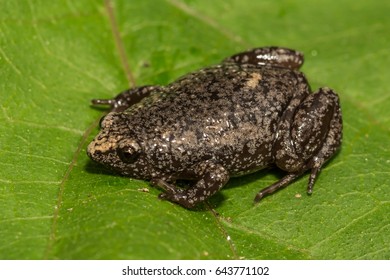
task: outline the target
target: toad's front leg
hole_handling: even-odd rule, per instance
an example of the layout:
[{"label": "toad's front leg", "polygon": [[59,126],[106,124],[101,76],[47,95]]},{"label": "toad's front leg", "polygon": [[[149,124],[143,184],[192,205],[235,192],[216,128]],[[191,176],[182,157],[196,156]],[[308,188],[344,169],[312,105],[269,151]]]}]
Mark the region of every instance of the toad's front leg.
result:
[{"label": "toad's front leg", "polygon": [[160,198],[168,200],[179,204],[187,208],[192,208],[201,202],[206,200],[222,188],[229,180],[229,175],[224,167],[211,161],[204,161],[194,166],[190,172],[192,176],[197,179],[196,183],[191,187],[187,189],[179,188],[161,179],[152,179],[151,183],[163,189],[165,193],[160,194]]},{"label": "toad's front leg", "polygon": [[159,92],[162,88],[159,86],[143,86],[129,89],[118,94],[115,98],[109,99],[93,99],[92,102],[93,105],[106,105],[110,106],[112,112],[121,112],[125,110],[131,106],[139,102],[144,98],[149,96],[154,92]]}]

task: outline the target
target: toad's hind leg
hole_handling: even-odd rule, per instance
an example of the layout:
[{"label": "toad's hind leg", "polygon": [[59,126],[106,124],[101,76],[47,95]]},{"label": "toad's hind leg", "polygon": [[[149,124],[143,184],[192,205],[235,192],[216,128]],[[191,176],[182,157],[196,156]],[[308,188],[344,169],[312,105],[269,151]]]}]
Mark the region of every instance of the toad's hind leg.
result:
[{"label": "toad's hind leg", "polygon": [[342,131],[342,121],[341,112],[338,95],[332,90],[328,88],[321,88],[316,92],[307,96],[303,102],[298,107],[294,114],[287,114],[284,118],[279,128],[273,148],[275,153],[275,163],[279,168],[288,172],[288,174],[276,183],[260,191],[255,198],[256,203],[265,196],[270,194],[286,186],[306,171],[310,170],[310,175],[307,190],[308,195],[312,193],[314,184],[324,163],[334,155],[341,145]]},{"label": "toad's hind leg", "polygon": [[264,197],[273,193],[289,184],[298,177],[299,177],[300,174],[289,174],[285,176],[277,182],[263,189],[259,192],[257,194],[254,200],[255,203],[257,203]]},{"label": "toad's hind leg", "polygon": [[302,53],[298,51],[292,49],[279,47],[269,46],[271,47],[264,47],[252,49],[241,53],[236,54],[226,59],[225,58],[225,62],[231,62],[240,64],[267,65],[277,67],[293,69],[299,69],[302,65],[304,61],[304,57]]},{"label": "toad's hind leg", "polygon": [[194,185],[187,189],[179,188],[160,179],[152,179],[151,183],[161,188],[165,191],[159,197],[179,204],[187,208],[192,208],[196,205],[204,201],[213,195],[225,185],[229,179],[229,174],[223,166],[214,163],[210,161],[205,161],[195,165],[191,171],[191,175],[198,179]]},{"label": "toad's hind leg", "polygon": [[[257,203],[266,196],[267,196],[285,187],[291,183],[300,176],[303,174],[301,173],[296,173],[294,174],[289,174],[285,176],[275,183],[263,189],[255,195],[254,203]],[[320,169],[320,167],[314,167],[311,169],[311,173],[309,179],[307,190],[308,195],[312,194],[314,183],[319,173]]]},{"label": "toad's hind leg", "polygon": [[141,86],[143,87],[138,87],[126,90],[127,91],[122,92],[112,99],[93,99],[92,102],[93,105],[106,105],[110,106],[111,112],[121,112],[125,110],[131,106],[139,102],[144,98],[150,95],[152,92],[157,91],[162,87],[159,86]]}]

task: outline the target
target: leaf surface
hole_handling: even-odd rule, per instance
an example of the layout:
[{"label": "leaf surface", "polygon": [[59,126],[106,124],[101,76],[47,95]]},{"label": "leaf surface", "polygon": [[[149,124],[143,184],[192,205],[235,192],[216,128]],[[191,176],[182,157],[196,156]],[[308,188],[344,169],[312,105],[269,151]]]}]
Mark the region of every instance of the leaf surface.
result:
[{"label": "leaf surface", "polygon": [[[334,2],[327,0],[304,3],[290,0],[270,1],[233,0],[229,1],[174,0],[158,1],[91,1],[1,1],[0,22],[0,157],[0,259],[390,259],[390,143],[390,85],[388,81],[390,60],[389,41],[390,35],[389,2],[345,0]],[[156,198],[159,192],[146,182],[117,176],[90,161],[84,151],[98,130],[98,122],[104,112],[88,107],[91,98],[109,98],[132,85],[165,84],[188,72],[213,64],[234,53],[253,47],[268,45],[280,45],[304,51],[306,61],[303,69],[313,89],[327,85],[339,92],[343,113],[344,129],[342,151],[326,165],[318,179],[311,197],[305,195],[308,174],[304,176],[285,189],[265,199],[255,207],[252,202],[256,192],[278,180],[284,174],[276,170],[264,170],[254,174],[234,179],[205,205],[193,212]]]}]

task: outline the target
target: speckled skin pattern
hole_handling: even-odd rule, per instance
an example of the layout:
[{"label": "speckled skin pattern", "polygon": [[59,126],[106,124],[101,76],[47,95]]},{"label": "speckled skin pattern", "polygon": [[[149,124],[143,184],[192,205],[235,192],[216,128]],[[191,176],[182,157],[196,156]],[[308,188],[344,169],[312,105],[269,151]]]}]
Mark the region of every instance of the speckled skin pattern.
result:
[{"label": "speckled skin pattern", "polygon": [[[237,54],[226,59],[222,63],[186,75],[166,86],[146,86],[130,89],[109,100],[97,99],[92,104],[111,105],[111,112],[102,119],[100,132],[90,144],[87,153],[94,160],[126,176],[148,180],[165,191],[159,197],[179,204],[187,208],[191,208],[213,195],[227,183],[230,177],[247,174],[274,165],[285,171],[287,175],[274,184],[260,191],[255,198],[256,202],[265,196],[287,185],[307,170],[311,172],[308,187],[308,193],[312,192],[313,185],[321,167],[340,147],[342,134],[342,123],[340,106],[337,94],[329,88],[322,88],[312,94],[304,74],[298,71],[303,62],[303,55],[299,52],[285,48],[273,47],[264,47]],[[174,185],[177,179],[193,180],[194,184],[187,188],[180,188]]]}]

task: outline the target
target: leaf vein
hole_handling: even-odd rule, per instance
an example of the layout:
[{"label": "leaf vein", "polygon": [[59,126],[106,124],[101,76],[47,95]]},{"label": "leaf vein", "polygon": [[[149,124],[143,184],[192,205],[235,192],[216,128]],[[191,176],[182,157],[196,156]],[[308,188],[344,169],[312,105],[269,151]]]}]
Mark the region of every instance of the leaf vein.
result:
[{"label": "leaf vein", "polygon": [[94,128],[98,125],[99,119],[97,119],[88,127],[84,133],[80,142],[73,156],[73,158],[62,179],[60,184],[57,202],[54,212],[53,216],[53,220],[48,242],[47,244],[46,251],[44,254],[43,259],[47,259],[54,245],[56,238],[57,224],[62,203],[65,189],[65,185],[69,177],[71,172],[76,164],[81,151],[88,137]]}]

